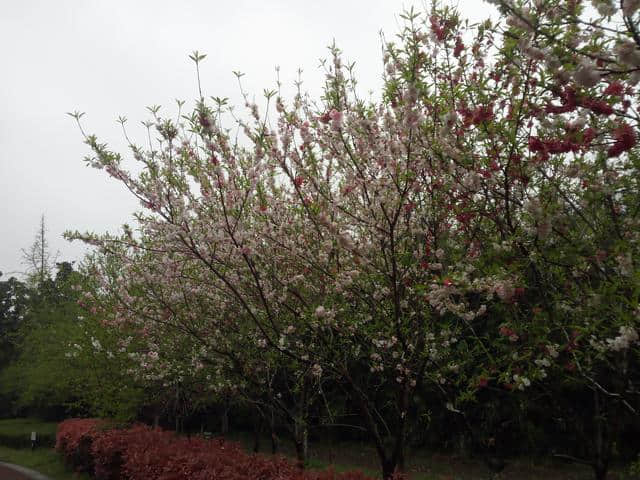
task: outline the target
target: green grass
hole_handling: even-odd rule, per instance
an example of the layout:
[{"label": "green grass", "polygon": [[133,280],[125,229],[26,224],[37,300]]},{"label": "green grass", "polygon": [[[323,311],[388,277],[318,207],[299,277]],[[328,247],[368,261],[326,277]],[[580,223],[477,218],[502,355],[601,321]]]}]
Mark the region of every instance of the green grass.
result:
[{"label": "green grass", "polygon": [[45,422],[37,419],[29,418],[17,418],[13,419],[8,419],[0,420],[0,434],[11,435],[24,435],[29,436],[31,431],[35,431],[40,434],[55,435],[57,427],[57,422]]},{"label": "green grass", "polygon": [[33,452],[29,449],[16,449],[0,446],[0,461],[19,465],[36,471],[48,476],[53,480],[88,480],[91,478],[87,475],[74,473],[67,469],[60,455],[52,449],[48,448],[36,448]]},{"label": "green grass", "polygon": [[29,418],[10,419],[0,420],[0,445],[6,447],[19,449],[20,448],[26,448],[30,447],[30,438],[31,432],[35,431],[38,436],[38,445],[45,447],[53,447],[55,443],[55,436],[57,427],[57,423],[53,422],[44,422],[40,420]]},{"label": "green grass", "polygon": [[[87,480],[91,477],[76,474],[67,469],[61,456],[50,447],[55,438],[57,427],[57,422],[46,422],[32,418],[0,419],[0,461],[19,465],[36,471],[48,476],[53,480]],[[45,441],[50,446],[40,446],[32,451],[28,446],[30,445],[30,435],[32,431],[36,431],[40,439]],[[15,448],[21,446],[27,448]]]}]

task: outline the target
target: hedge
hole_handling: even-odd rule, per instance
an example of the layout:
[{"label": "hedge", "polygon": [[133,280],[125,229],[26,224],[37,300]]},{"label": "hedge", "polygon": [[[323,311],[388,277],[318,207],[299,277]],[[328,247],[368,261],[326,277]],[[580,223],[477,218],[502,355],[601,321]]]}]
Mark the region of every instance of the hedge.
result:
[{"label": "hedge", "polygon": [[336,473],[332,471],[315,471],[301,470],[285,458],[246,453],[238,444],[220,439],[209,440],[199,437],[186,438],[167,431],[143,425],[136,425],[126,428],[111,427],[105,422],[94,419],[70,419],[61,423],[58,429],[56,447],[71,467],[78,471],[87,472],[98,480],[178,480],[183,479],[206,480],[372,480],[359,471]]}]

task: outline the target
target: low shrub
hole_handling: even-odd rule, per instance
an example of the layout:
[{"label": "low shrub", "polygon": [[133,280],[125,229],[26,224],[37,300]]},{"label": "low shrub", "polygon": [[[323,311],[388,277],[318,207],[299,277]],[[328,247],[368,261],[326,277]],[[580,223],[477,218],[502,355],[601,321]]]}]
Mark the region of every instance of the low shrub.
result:
[{"label": "low shrub", "polygon": [[206,480],[214,478],[218,480],[370,480],[360,472],[335,473],[331,471],[302,471],[283,457],[270,457],[258,454],[248,454],[236,443],[218,439],[207,440],[200,437],[182,437],[170,432],[138,424],[128,428],[110,428],[104,423],[94,419],[72,419],[61,423],[58,430],[56,447],[76,470],[88,472],[98,480],[179,480],[183,479]]},{"label": "low shrub", "polygon": [[93,475],[93,455],[91,451],[93,439],[100,433],[97,428],[101,422],[96,419],[70,419],[59,424],[56,436],[56,449],[63,455],[65,462],[79,472],[86,472]]}]

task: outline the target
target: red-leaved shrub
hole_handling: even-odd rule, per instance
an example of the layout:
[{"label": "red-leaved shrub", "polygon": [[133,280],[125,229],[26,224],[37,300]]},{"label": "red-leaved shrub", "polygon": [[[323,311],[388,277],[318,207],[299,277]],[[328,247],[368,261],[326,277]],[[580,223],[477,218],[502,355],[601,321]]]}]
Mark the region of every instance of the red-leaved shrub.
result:
[{"label": "red-leaved shrub", "polygon": [[205,480],[370,480],[360,472],[335,473],[331,471],[302,471],[283,457],[272,457],[256,454],[247,454],[238,444],[220,439],[206,440],[199,437],[188,438],[140,424],[129,428],[105,428],[105,424],[93,419],[73,419],[60,423],[58,430],[56,447],[76,470],[89,472],[98,480],[180,480],[184,479]]},{"label": "red-leaved shrub", "polygon": [[96,428],[101,422],[96,419],[69,419],[59,424],[56,436],[56,448],[63,456],[67,464],[71,465],[76,471],[93,473],[93,455],[91,451],[92,442],[96,434]]}]

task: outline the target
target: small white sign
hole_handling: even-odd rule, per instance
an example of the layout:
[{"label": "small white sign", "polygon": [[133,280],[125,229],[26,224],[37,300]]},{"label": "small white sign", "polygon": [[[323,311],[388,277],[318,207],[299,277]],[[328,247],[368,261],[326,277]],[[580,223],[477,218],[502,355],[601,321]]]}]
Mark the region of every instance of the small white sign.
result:
[{"label": "small white sign", "polygon": [[36,441],[37,437],[37,435],[35,431],[32,431],[31,434],[31,441]]}]

